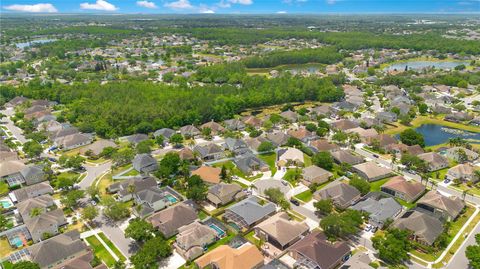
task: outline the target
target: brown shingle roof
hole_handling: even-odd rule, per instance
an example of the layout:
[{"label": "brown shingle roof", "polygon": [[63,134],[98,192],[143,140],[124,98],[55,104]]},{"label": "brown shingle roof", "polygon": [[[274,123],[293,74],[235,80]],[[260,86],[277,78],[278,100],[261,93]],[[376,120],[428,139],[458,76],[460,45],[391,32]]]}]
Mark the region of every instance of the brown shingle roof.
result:
[{"label": "brown shingle roof", "polygon": [[383,185],[382,184],[382,188],[386,188],[394,190],[394,191],[406,194],[410,199],[408,200],[412,200],[419,195],[425,191],[425,186],[418,182],[412,181],[406,181],[405,177],[399,176],[395,176]]},{"label": "brown shingle roof", "polygon": [[196,264],[201,268],[205,268],[209,265],[213,264],[219,269],[251,269],[263,264],[263,257],[260,251],[253,245],[245,245],[237,249],[232,248],[227,245],[223,245],[208,253],[196,260]]},{"label": "brown shingle roof", "polygon": [[204,181],[208,183],[218,184],[221,180],[220,176],[221,170],[222,169],[214,167],[206,166],[201,166],[201,167],[193,171],[192,170],[192,175],[197,175]]}]

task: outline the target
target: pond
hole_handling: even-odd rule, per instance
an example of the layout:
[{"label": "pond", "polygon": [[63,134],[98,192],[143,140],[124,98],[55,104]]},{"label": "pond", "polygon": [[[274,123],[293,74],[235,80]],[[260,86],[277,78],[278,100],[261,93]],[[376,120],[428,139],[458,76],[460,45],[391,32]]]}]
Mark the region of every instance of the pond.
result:
[{"label": "pond", "polygon": [[465,131],[459,129],[449,128],[444,126],[433,124],[424,124],[414,130],[420,133],[424,136],[426,146],[431,146],[440,144],[445,143],[451,138],[461,137],[462,138],[469,141],[471,143],[480,143],[480,133],[476,133]]},{"label": "pond", "polygon": [[43,44],[51,42],[56,41],[56,39],[39,39],[37,40],[33,40],[33,41],[17,43],[15,44],[18,48],[23,49],[32,45],[37,44]]},{"label": "pond", "polygon": [[433,61],[411,61],[407,62],[395,63],[391,65],[386,67],[384,70],[391,71],[395,70],[402,71],[400,70],[405,70],[406,66],[409,70],[421,70],[427,68],[435,67],[437,69],[454,69],[456,66],[464,64],[462,65],[468,66],[469,64],[468,62],[456,61],[443,61],[439,62]]}]

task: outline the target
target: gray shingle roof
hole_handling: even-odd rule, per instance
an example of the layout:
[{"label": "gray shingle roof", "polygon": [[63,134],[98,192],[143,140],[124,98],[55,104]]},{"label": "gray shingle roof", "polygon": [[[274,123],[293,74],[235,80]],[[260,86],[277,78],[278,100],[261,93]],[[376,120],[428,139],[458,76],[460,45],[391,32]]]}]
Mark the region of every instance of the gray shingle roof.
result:
[{"label": "gray shingle roof", "polygon": [[261,206],[257,201],[259,200],[255,197],[252,196],[228,208],[227,210],[233,212],[244,220],[249,225],[250,225],[275,212],[276,208],[273,203],[269,202]]}]

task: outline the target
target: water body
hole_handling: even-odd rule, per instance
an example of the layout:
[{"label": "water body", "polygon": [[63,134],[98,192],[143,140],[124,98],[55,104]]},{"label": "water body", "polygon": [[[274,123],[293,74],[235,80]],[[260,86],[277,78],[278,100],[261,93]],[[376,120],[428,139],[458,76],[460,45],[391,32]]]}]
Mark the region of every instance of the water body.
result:
[{"label": "water body", "polygon": [[476,133],[465,131],[459,129],[449,128],[444,126],[433,124],[424,124],[414,130],[420,133],[424,136],[426,146],[431,146],[440,144],[448,142],[449,139],[452,138],[460,137],[472,143],[480,143],[480,133]]},{"label": "water body", "polygon": [[43,44],[51,42],[56,41],[56,39],[37,39],[39,40],[35,40],[27,42],[17,43],[15,44],[18,48],[23,49],[27,47],[29,47],[36,44]]},{"label": "water body", "polygon": [[453,69],[457,66],[462,64],[466,66],[470,65],[469,64],[468,62],[462,61],[444,61],[440,62],[430,61],[410,61],[408,62],[395,63],[385,68],[385,70],[390,71],[396,70],[400,71],[405,70],[406,66],[410,70],[420,70],[433,67],[437,69]]}]

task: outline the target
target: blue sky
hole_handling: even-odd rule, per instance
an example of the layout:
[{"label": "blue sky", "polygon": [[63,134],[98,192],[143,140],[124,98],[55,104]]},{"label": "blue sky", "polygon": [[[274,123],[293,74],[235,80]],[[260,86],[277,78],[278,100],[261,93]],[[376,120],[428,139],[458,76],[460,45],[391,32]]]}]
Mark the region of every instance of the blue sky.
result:
[{"label": "blue sky", "polygon": [[138,0],[20,0],[0,0],[0,13],[13,13],[17,12],[28,13],[235,13],[245,14],[262,13],[465,13],[480,12],[480,0]]}]

